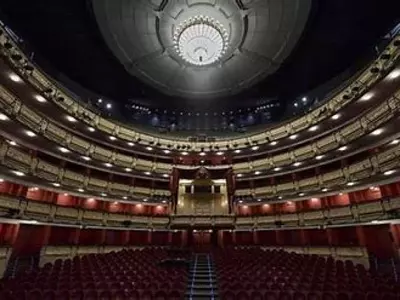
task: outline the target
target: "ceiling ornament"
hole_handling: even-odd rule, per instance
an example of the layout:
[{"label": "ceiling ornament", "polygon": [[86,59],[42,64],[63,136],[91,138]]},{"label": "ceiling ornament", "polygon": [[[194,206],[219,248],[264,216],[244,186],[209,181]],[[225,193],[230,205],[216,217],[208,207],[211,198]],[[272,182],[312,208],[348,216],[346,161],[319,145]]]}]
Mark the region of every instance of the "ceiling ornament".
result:
[{"label": "ceiling ornament", "polygon": [[173,39],[174,39],[174,47],[180,57],[188,63],[197,66],[203,66],[210,65],[220,60],[227,50],[229,41],[229,35],[221,23],[209,17],[199,15],[185,21],[176,28]]}]

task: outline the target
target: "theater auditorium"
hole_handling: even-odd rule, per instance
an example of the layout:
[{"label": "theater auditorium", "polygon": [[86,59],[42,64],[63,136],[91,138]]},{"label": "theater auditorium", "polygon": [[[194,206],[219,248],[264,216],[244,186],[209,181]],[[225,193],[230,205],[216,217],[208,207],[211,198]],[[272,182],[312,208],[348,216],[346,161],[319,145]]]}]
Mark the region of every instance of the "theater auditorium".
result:
[{"label": "theater auditorium", "polygon": [[0,300],[181,300],[400,300],[400,4],[398,0],[56,0],[50,1],[0,0]]}]

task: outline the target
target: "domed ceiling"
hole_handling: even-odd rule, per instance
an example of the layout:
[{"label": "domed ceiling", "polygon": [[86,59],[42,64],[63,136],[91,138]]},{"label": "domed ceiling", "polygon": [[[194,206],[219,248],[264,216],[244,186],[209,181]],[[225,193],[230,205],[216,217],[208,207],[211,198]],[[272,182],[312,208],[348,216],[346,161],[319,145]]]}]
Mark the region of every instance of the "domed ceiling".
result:
[{"label": "domed ceiling", "polygon": [[267,76],[277,71],[286,58],[290,55],[300,38],[307,22],[311,7],[311,0],[156,0],[92,0],[92,6],[98,25],[107,44],[128,72],[167,94],[191,98],[195,97],[212,98],[235,94],[257,83]]}]

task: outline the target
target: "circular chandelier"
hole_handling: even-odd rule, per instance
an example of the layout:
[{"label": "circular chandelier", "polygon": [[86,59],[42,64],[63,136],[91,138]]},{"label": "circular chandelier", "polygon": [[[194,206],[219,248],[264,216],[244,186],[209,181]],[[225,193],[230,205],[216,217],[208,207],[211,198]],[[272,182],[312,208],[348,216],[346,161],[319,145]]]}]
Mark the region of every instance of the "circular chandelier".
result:
[{"label": "circular chandelier", "polygon": [[174,35],[174,47],[180,57],[188,63],[198,66],[204,66],[212,64],[219,60],[226,52],[229,40],[228,33],[220,22],[208,17],[202,16],[195,16],[180,24],[176,29]]}]

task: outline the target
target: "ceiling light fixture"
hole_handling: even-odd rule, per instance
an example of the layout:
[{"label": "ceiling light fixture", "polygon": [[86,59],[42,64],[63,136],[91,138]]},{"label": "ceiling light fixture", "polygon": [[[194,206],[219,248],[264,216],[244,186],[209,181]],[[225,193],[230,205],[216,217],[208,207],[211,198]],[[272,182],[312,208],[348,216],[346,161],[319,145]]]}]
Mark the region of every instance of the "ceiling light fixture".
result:
[{"label": "ceiling light fixture", "polygon": [[336,114],[331,117],[333,121],[334,120],[338,120],[339,119],[341,115],[340,114]]},{"label": "ceiling light fixture", "polygon": [[259,146],[254,146],[251,148],[253,151],[257,151],[259,148]]},{"label": "ceiling light fixture", "polygon": [[347,150],[347,146],[343,146],[338,149],[338,150],[343,152],[343,151]]},{"label": "ceiling light fixture", "polygon": [[145,150],[152,151],[153,149],[153,148],[149,146],[145,148],[147,149]]},{"label": "ceiling light fixture", "polygon": [[17,143],[15,141],[11,140],[7,142],[9,143],[8,144],[12,146],[17,146]]},{"label": "ceiling light fixture", "polygon": [[170,177],[169,174],[163,174],[162,176],[165,178],[169,178]]},{"label": "ceiling light fixture", "polygon": [[88,127],[88,130],[91,132],[95,132],[95,128],[91,127]]},{"label": "ceiling light fixture", "polygon": [[261,171],[255,171],[254,174],[256,175],[260,175],[261,173]]},{"label": "ceiling light fixture", "polygon": [[130,168],[125,168],[125,171],[128,172],[132,172],[132,169]]},{"label": "ceiling light fixture", "polygon": [[373,98],[374,94],[372,92],[368,93],[362,96],[360,100],[363,101],[367,101]]},{"label": "ceiling light fixture", "polygon": [[38,102],[42,103],[46,102],[46,100],[43,96],[39,95],[36,95],[34,96],[35,98]]},{"label": "ceiling light fixture", "polygon": [[14,170],[16,171],[12,171],[12,173],[16,174],[15,175],[20,177],[25,176],[25,173],[24,173],[20,171]]},{"label": "ceiling light fixture", "polygon": [[13,73],[12,72],[9,76],[10,79],[14,82],[22,82],[22,81],[21,77]]},{"label": "ceiling light fixture", "polygon": [[147,171],[143,173],[146,175],[149,176],[151,175],[151,172]]},{"label": "ceiling light fixture", "polygon": [[92,159],[90,157],[86,156],[82,156],[82,159],[86,161],[90,161]]},{"label": "ceiling light fixture", "polygon": [[135,145],[133,144],[135,143],[131,142],[126,143],[129,145],[127,146],[133,147]]},{"label": "ceiling light fixture", "polygon": [[84,189],[80,188],[79,187],[78,192],[79,192],[83,193],[84,191]]},{"label": "ceiling light fixture", "polygon": [[206,16],[196,16],[191,18],[190,18],[177,26],[173,37],[174,47],[178,55],[185,61],[196,66],[204,66],[212,64],[218,61],[225,54],[228,47],[229,37],[227,32],[220,22]]},{"label": "ceiling light fixture", "polygon": [[26,130],[25,132],[27,136],[31,137],[35,137],[37,135],[35,133],[29,130]]},{"label": "ceiling light fixture", "polygon": [[243,177],[243,174],[239,173],[240,174],[237,174],[238,179],[239,178]]},{"label": "ceiling light fixture", "polygon": [[60,187],[61,186],[60,183],[52,183],[52,185],[56,187]]},{"label": "ceiling light fixture", "polygon": [[63,153],[68,153],[71,151],[68,149],[63,147],[59,147],[59,150]]},{"label": "ceiling light fixture", "polygon": [[104,165],[107,167],[111,168],[113,165],[110,163],[105,163]]},{"label": "ceiling light fixture", "polygon": [[220,156],[224,155],[224,152],[218,151],[220,152],[215,153]]},{"label": "ceiling light fixture", "polygon": [[349,182],[348,181],[347,186],[354,186],[355,184],[355,182]]},{"label": "ceiling light fixture", "polygon": [[203,156],[207,155],[206,154],[205,152],[202,152],[198,155]]},{"label": "ceiling light fixture", "polygon": [[398,78],[400,75],[400,69],[397,69],[393,71],[388,75],[388,79],[392,80]]},{"label": "ceiling light fixture", "polygon": [[316,160],[320,160],[325,156],[321,155],[317,155],[319,156],[316,156]]},{"label": "ceiling light fixture", "polygon": [[166,154],[170,154],[171,152],[172,151],[166,149],[162,151]]},{"label": "ceiling light fixture", "polygon": [[114,136],[109,136],[109,138],[111,141],[115,141],[117,138]]},{"label": "ceiling light fixture", "polygon": [[182,152],[181,154],[184,156],[188,155],[190,153],[186,152]]},{"label": "ceiling light fixture", "polygon": [[274,171],[279,171],[283,168],[279,167],[276,167],[275,166]]},{"label": "ceiling light fixture", "polygon": [[327,188],[324,188],[320,191],[325,192],[329,191],[328,190]]},{"label": "ceiling light fixture", "polygon": [[318,126],[313,126],[308,129],[310,132],[315,132],[318,128]]},{"label": "ceiling light fixture", "polygon": [[389,171],[385,171],[384,174],[386,176],[388,176],[393,174],[397,171],[393,170],[387,170]]},{"label": "ceiling light fixture", "polygon": [[296,162],[292,165],[295,167],[297,167],[301,165],[301,162]]},{"label": "ceiling light fixture", "polygon": [[274,141],[270,143],[271,146],[275,146],[279,143],[276,141]]},{"label": "ceiling light fixture", "polygon": [[242,150],[238,149],[233,152],[236,154],[238,154],[242,152],[240,151]]},{"label": "ceiling light fixture", "polygon": [[295,140],[298,136],[299,135],[295,134],[293,136],[292,134],[289,138],[292,140]]},{"label": "ceiling light fixture", "polygon": [[397,139],[393,140],[390,144],[392,145],[396,145],[399,144],[399,140]]},{"label": "ceiling light fixture", "polygon": [[67,115],[66,118],[69,122],[76,122],[76,119],[74,117]]},{"label": "ceiling light fixture", "polygon": [[383,129],[379,128],[381,129],[377,129],[370,133],[373,134],[371,135],[377,136],[383,133]]},{"label": "ceiling light fixture", "polygon": [[1,113],[0,114],[0,121],[6,121],[10,119],[5,115],[6,114]]}]

